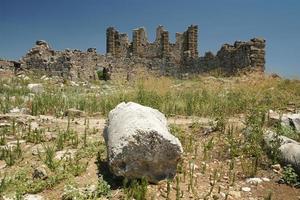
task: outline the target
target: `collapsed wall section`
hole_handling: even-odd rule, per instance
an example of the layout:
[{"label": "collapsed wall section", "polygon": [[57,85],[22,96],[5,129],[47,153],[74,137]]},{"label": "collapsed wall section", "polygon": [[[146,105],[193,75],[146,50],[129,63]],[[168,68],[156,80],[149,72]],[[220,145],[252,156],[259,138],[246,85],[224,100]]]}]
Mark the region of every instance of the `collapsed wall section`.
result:
[{"label": "collapsed wall section", "polygon": [[239,41],[235,41],[234,45],[226,44],[223,45],[216,55],[210,52],[207,52],[204,57],[200,57],[194,66],[196,67],[195,71],[201,72],[216,69],[222,69],[225,73],[232,74],[237,72],[241,70],[249,70],[259,72],[264,72],[265,68],[265,39],[254,38],[249,41],[245,42]]},{"label": "collapsed wall section", "polygon": [[105,56],[96,53],[96,48],[90,48],[85,52],[78,50],[71,50],[67,49],[63,51],[55,51],[44,41],[37,41],[35,46],[20,60],[22,69],[26,71],[28,70],[36,72],[40,74],[45,74],[53,76],[58,76],[66,78],[72,80],[89,80],[96,79],[97,74],[95,73],[97,69],[101,67],[106,66],[105,60]]}]

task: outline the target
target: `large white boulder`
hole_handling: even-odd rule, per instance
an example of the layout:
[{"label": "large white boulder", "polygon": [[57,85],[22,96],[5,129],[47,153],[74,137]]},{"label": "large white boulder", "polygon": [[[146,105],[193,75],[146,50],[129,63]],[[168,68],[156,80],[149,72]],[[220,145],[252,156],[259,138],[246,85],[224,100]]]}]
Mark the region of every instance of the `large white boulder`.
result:
[{"label": "large white boulder", "polygon": [[160,112],[158,110],[143,106],[133,102],[125,103],[123,102],[118,105],[109,113],[107,126],[104,131],[104,136],[107,147],[109,165],[111,172],[117,176],[122,176],[131,179],[144,177],[150,182],[156,183],[161,180],[173,177],[176,172],[177,164],[180,159],[183,152],[182,146],[179,140],[169,132],[165,116]]},{"label": "large white boulder", "polygon": [[264,140],[266,144],[269,148],[274,148],[273,144],[277,142],[279,143],[278,147],[280,154],[280,159],[283,164],[290,164],[295,170],[299,175],[300,173],[300,143],[287,137],[283,136],[277,136],[276,133],[275,133],[271,131],[267,131],[264,136]]}]

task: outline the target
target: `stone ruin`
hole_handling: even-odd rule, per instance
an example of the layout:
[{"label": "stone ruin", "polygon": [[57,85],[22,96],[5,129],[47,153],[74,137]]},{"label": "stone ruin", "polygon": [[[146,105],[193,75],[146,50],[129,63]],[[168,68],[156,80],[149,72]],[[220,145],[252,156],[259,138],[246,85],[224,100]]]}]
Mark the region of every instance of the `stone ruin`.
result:
[{"label": "stone ruin", "polygon": [[147,38],[146,30],[143,28],[134,29],[133,32],[132,42],[129,42],[128,35],[123,33],[119,33],[115,28],[111,27],[107,28],[107,55],[116,58],[142,58],[146,60],[150,60],[159,59],[166,64],[178,69],[179,66],[181,72],[191,72],[196,73],[208,71],[219,68],[226,72],[231,74],[246,68],[252,70],[263,72],[265,63],[265,40],[263,39],[254,38],[247,42],[236,41],[234,45],[224,44],[215,56],[212,52],[207,52],[201,57],[198,56],[198,26],[194,25],[189,26],[187,30],[183,33],[176,33],[176,39],[175,43],[170,43],[169,38],[169,32],[165,30],[163,26],[159,25],[156,30],[156,38],[154,42],[150,43]]},{"label": "stone ruin", "polygon": [[198,30],[198,26],[191,25],[186,32],[182,33],[176,33],[176,41],[174,44],[169,42],[169,32],[165,30],[163,26],[160,25],[156,30],[156,39],[152,44],[148,41],[146,32],[145,28],[139,28],[133,30],[132,42],[129,42],[128,35],[123,33],[119,33],[115,28],[111,27],[107,28],[107,55],[110,55],[116,58],[125,57],[136,57],[148,59],[152,59],[156,58],[163,59],[167,59],[172,61],[176,64],[184,63],[182,62],[188,58],[198,58],[198,46],[197,42]]},{"label": "stone ruin", "polygon": [[[62,51],[56,51],[51,48],[46,41],[41,40],[37,41],[35,46],[23,57],[21,58],[19,63],[15,62],[13,64],[17,70],[37,72],[43,74],[59,76],[73,80],[86,80],[97,79],[97,71],[107,68],[111,71],[112,75],[134,73],[138,68],[142,68],[154,73],[161,75],[168,75],[180,77],[184,74],[195,74],[208,72],[214,70],[221,70],[224,74],[231,75],[242,70],[261,72],[263,73],[265,68],[265,40],[256,38],[246,42],[236,41],[234,45],[224,44],[215,56],[212,52],[206,52],[203,56],[199,56],[198,45],[198,25],[191,25],[184,33],[176,33],[176,40],[174,44],[169,41],[169,32],[161,25],[156,28],[156,38],[154,42],[149,42],[145,28],[138,28],[133,30],[131,42],[127,34],[121,33],[113,27],[106,28],[106,54],[102,55],[97,53],[95,48],[90,48],[85,51],[66,49]],[[2,67],[0,62],[0,68]]]}]

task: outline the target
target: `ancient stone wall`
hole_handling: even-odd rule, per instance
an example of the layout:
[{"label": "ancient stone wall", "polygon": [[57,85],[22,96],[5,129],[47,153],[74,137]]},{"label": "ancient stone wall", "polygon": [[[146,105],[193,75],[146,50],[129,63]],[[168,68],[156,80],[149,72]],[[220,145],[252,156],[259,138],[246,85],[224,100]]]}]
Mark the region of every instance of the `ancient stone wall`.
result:
[{"label": "ancient stone wall", "polygon": [[[175,63],[185,62],[186,59],[193,59],[198,57],[198,26],[191,25],[183,34],[177,33],[176,38],[176,43],[174,44],[169,42],[169,32],[165,30],[163,26],[159,25],[156,30],[156,38],[154,42],[150,43],[147,39],[147,34],[145,28],[138,28],[133,30],[132,37],[132,41],[130,45],[129,44],[128,39],[126,43],[119,42],[120,35],[116,29],[110,26],[107,30],[107,54],[111,55],[115,57],[138,57],[150,59],[155,58],[165,58],[171,60]],[[119,48],[123,49],[120,53]]]},{"label": "ancient stone wall", "polygon": [[132,52],[133,56],[144,57],[148,57],[145,54],[146,48],[148,44],[146,32],[144,28],[142,27],[143,28],[138,28],[133,30],[132,48]]},{"label": "ancient stone wall", "polygon": [[254,38],[247,42],[237,41],[232,45],[228,44],[224,44],[221,48],[216,55],[210,52],[205,53],[204,57],[199,57],[195,64],[190,64],[193,66],[186,71],[202,72],[209,71],[215,69],[222,69],[222,71],[230,75],[239,71],[244,70],[248,70],[260,72],[264,72],[265,68],[265,40],[263,39]]},{"label": "ancient stone wall", "polygon": [[[163,26],[159,25],[156,30],[156,40],[152,43],[148,42],[147,38],[147,34],[145,28],[138,28],[133,30],[132,35],[132,40],[131,45],[128,45],[129,41],[125,44],[120,44],[119,39],[120,36],[117,30],[111,27],[107,28],[107,54],[111,55],[115,57],[132,57],[132,56],[151,59],[160,57],[161,58],[165,58],[173,60],[176,63],[185,62],[189,59],[194,59],[198,57],[198,26],[192,25],[183,33],[176,33],[176,43],[174,44],[169,42],[169,32],[165,30]],[[119,54],[119,48],[123,48],[123,53]]]},{"label": "ancient stone wall", "polygon": [[148,42],[145,28],[140,28],[133,30],[133,37],[130,43],[127,34],[120,33],[114,28],[110,26],[107,30],[107,52],[105,56],[97,53],[95,48],[89,48],[86,52],[78,50],[73,50],[55,51],[44,41],[37,41],[35,46],[20,60],[22,69],[27,70],[35,70],[42,73],[61,76],[73,80],[86,80],[97,79],[96,72],[106,67],[110,69],[112,73],[127,73],[132,71],[136,68],[142,67],[152,72],[164,75],[180,76],[183,73],[199,73],[208,72],[212,70],[219,69],[230,75],[244,69],[263,72],[265,64],[265,40],[256,38],[246,42],[237,41],[232,45],[228,44],[224,44],[216,54],[209,52],[199,57],[198,48],[198,26],[191,25],[184,33],[176,33],[176,42],[172,44],[169,40],[169,32],[162,26],[158,26],[156,30],[156,38],[154,42]]},{"label": "ancient stone wall", "polygon": [[115,57],[120,57],[129,56],[127,55],[129,48],[129,44],[128,35],[123,33],[119,33],[115,28],[111,27],[109,27],[106,32],[106,43],[107,54],[108,54]]},{"label": "ancient stone wall", "polygon": [[105,62],[106,57],[97,53],[95,48],[90,48],[85,52],[78,50],[71,50],[67,49],[63,51],[55,51],[44,41],[37,41],[35,46],[21,59],[21,65],[24,70],[28,70],[35,71],[41,74],[46,74],[56,76],[61,76],[67,78],[71,80],[75,80],[79,79],[88,80],[95,79],[96,75],[95,73],[98,69],[107,65]]},{"label": "ancient stone wall", "polygon": [[198,56],[198,26],[197,26],[192,25],[188,27],[187,31],[183,33],[184,41],[183,47],[184,57],[187,58],[197,58]]}]

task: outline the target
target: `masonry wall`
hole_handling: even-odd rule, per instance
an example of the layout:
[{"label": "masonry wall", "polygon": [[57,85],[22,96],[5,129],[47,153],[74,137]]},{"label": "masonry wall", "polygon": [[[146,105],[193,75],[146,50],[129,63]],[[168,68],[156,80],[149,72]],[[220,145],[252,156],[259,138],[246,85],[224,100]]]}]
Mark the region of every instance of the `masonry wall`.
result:
[{"label": "masonry wall", "polygon": [[28,70],[35,71],[41,74],[44,74],[64,77],[71,80],[79,80],[77,79],[88,80],[95,79],[97,69],[107,65],[105,62],[105,56],[96,53],[96,49],[92,48],[89,49],[85,52],[78,50],[71,50],[67,49],[63,51],[56,51],[49,47],[49,46],[44,40],[43,42],[37,41],[35,46],[20,60],[22,68],[26,71]]},{"label": "masonry wall", "polygon": [[[150,43],[147,38],[146,29],[142,27],[133,30],[132,35],[132,41],[130,44],[127,39],[126,42],[121,42],[120,37],[122,35],[126,35],[128,40],[127,34],[120,34],[115,28],[111,27],[107,28],[107,54],[117,58],[124,57],[137,57],[150,59],[157,58],[162,58],[171,60],[175,63],[182,63],[189,59],[193,59],[198,57],[198,26],[191,25],[184,33],[177,33],[176,38],[176,43],[174,44],[169,42],[169,32],[161,25],[156,28],[156,38],[154,42]],[[122,51],[119,50],[122,49]]]},{"label": "masonry wall", "polygon": [[230,75],[239,71],[244,70],[248,70],[260,72],[264,72],[265,68],[265,40],[263,39],[254,38],[247,42],[237,41],[232,45],[228,44],[224,44],[221,48],[216,55],[210,52],[205,53],[204,57],[200,57],[196,62],[191,64],[192,67],[189,68],[185,71],[191,71],[199,73],[216,69],[222,69],[222,71]]},{"label": "masonry wall", "polygon": [[241,70],[246,70],[263,72],[265,64],[265,40],[256,38],[246,42],[237,41],[232,45],[228,44],[224,44],[216,54],[209,52],[199,57],[198,46],[198,26],[191,25],[184,33],[176,33],[176,40],[174,44],[169,41],[169,32],[162,26],[158,26],[156,30],[156,39],[152,43],[148,41],[145,28],[140,28],[133,30],[133,36],[132,41],[129,41],[128,35],[124,33],[119,33],[114,27],[109,27],[106,32],[107,38],[107,51],[105,56],[97,53],[95,48],[90,48],[86,51],[74,50],[55,51],[44,41],[37,41],[35,45],[20,61],[22,70],[31,70],[50,75],[55,75],[64,77],[73,80],[86,80],[97,79],[96,72],[104,67],[109,67],[113,73],[121,73],[125,74],[141,67],[157,74],[176,76],[180,77],[182,73],[199,73],[208,72],[212,70],[219,69],[228,74],[231,75]]}]

